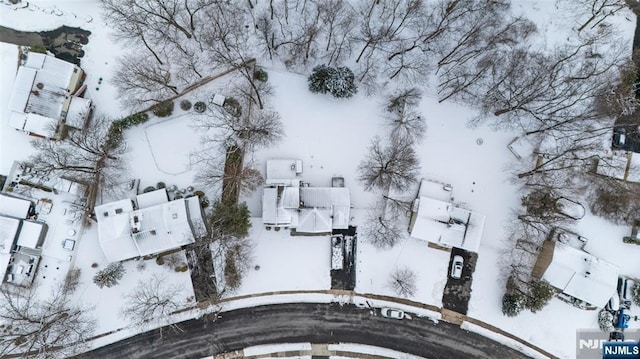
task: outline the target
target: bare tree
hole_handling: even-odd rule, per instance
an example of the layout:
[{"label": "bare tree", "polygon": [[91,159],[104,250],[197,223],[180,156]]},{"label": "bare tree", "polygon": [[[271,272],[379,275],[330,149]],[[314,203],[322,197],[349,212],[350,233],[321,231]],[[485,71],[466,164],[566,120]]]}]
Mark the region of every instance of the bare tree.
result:
[{"label": "bare tree", "polygon": [[365,158],[358,166],[359,175],[358,179],[364,185],[365,190],[369,191],[375,188],[380,189],[388,193],[389,189],[393,188],[402,191],[406,190],[411,184],[417,181],[419,166],[418,159],[414,150],[411,146],[405,143],[391,143],[384,145],[382,140],[376,136],[372,141],[369,147],[369,152]]},{"label": "bare tree", "polygon": [[[228,166],[225,157],[211,155],[213,151],[205,151],[197,154],[198,161],[196,165],[198,169],[194,180],[198,183],[207,188],[218,188],[223,191],[223,185],[228,192],[238,193],[240,196],[249,195],[257,190],[259,186],[264,183],[264,179],[260,171],[255,168],[254,164],[250,163],[242,163],[242,161],[237,161],[229,162]],[[231,165],[238,168],[225,168]],[[237,147],[235,151],[241,151]]]},{"label": "bare tree", "polygon": [[140,280],[133,291],[125,296],[125,303],[121,311],[121,315],[136,325],[145,326],[151,324],[160,322],[176,311],[183,308],[187,302],[187,298],[183,296],[184,289],[181,285],[174,283],[167,283],[167,277],[157,274],[146,280]]},{"label": "bare tree", "polygon": [[362,232],[363,237],[375,246],[381,248],[392,248],[396,243],[402,239],[403,231],[400,227],[400,217],[397,212],[392,210],[387,204],[387,200],[380,200],[368,211],[366,224],[363,225]]},{"label": "bare tree", "polygon": [[249,238],[236,236],[225,234],[219,230],[214,230],[212,236],[212,241],[210,247],[212,253],[217,292],[219,297],[234,293],[240,286],[244,277],[251,265],[252,259],[253,247]]},{"label": "bare tree", "polygon": [[604,22],[609,17],[614,15],[624,9],[628,6],[626,0],[562,0],[563,10],[570,14],[578,21],[578,25],[576,31],[580,32],[587,28],[593,29]]},{"label": "bare tree", "polygon": [[32,358],[46,358],[69,357],[87,348],[85,342],[93,333],[95,326],[95,321],[89,314],[89,309],[76,304],[67,294],[62,285],[55,287],[49,295],[44,295],[35,288],[27,289],[20,288],[9,285],[2,285],[0,290],[0,329],[3,333],[0,337],[0,357],[13,355]]},{"label": "bare tree", "polygon": [[387,101],[385,117],[387,121],[387,127],[390,131],[390,138],[393,143],[408,143],[406,144],[420,143],[424,137],[426,130],[426,122],[423,116],[415,111],[420,102],[422,94],[417,88],[410,88],[398,92],[388,97]]},{"label": "bare tree", "polygon": [[176,76],[173,77],[169,69],[170,65],[162,65],[154,62],[148,56],[132,54],[120,58],[112,81],[119,91],[119,97],[124,107],[129,107],[137,109],[159,103],[174,95],[179,94],[178,88],[185,85],[185,82],[180,83],[176,82]]},{"label": "bare tree", "polygon": [[415,295],[417,287],[416,286],[416,275],[414,271],[407,267],[397,267],[391,274],[390,279],[388,285],[398,296],[407,298]]},{"label": "bare tree", "polygon": [[66,178],[91,185],[93,187],[100,186],[105,189],[116,186],[127,166],[122,157],[126,150],[125,144],[120,141],[112,141],[113,135],[110,131],[111,121],[104,116],[98,115],[90,119],[85,129],[80,130],[69,128],[67,138],[63,141],[49,141],[35,140],[31,142],[35,152],[27,161],[31,167],[40,173],[53,176]]}]

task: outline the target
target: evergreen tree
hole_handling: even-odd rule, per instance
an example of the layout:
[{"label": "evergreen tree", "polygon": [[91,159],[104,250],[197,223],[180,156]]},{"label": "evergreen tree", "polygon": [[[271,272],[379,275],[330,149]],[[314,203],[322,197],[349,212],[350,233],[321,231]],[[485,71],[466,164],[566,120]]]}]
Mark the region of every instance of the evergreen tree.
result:
[{"label": "evergreen tree", "polygon": [[529,288],[526,299],[525,304],[526,308],[530,310],[534,313],[544,308],[555,293],[554,289],[547,281],[541,280],[534,280],[529,284]]},{"label": "evergreen tree", "polygon": [[251,226],[249,219],[250,213],[246,204],[244,203],[239,205],[233,204],[226,204],[221,201],[214,204],[211,220],[211,224],[215,231],[223,235],[229,235],[240,238],[248,236],[248,230]]},{"label": "evergreen tree", "polygon": [[355,77],[353,73],[349,68],[345,67],[337,67],[332,73],[332,75],[327,83],[327,90],[336,98],[349,98],[357,93],[357,88],[354,82],[355,81]]},{"label": "evergreen tree", "polygon": [[328,66],[324,65],[319,65],[313,68],[312,72],[308,79],[309,90],[313,93],[326,93],[328,90],[328,81],[334,76],[335,70],[334,68]]},{"label": "evergreen tree", "polygon": [[603,309],[604,310],[601,310],[598,316],[598,322],[600,329],[604,332],[608,332],[614,329],[613,320],[613,314]]},{"label": "evergreen tree", "polygon": [[524,299],[522,295],[517,292],[512,293],[505,293],[502,300],[502,311],[505,316],[512,317],[516,316],[523,310],[524,306]]},{"label": "evergreen tree", "polygon": [[124,276],[125,270],[121,262],[109,264],[106,268],[96,273],[93,279],[94,283],[101,288],[105,287],[105,286],[109,288],[118,284],[119,280]]}]

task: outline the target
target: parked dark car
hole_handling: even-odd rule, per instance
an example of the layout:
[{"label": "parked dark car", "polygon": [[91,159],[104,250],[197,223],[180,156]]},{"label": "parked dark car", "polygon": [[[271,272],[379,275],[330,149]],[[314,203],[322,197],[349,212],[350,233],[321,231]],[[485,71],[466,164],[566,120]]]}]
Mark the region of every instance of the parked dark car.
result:
[{"label": "parked dark car", "polygon": [[617,128],[615,129],[614,129],[612,145],[615,148],[620,148],[624,146],[626,141],[626,129],[624,128]]}]

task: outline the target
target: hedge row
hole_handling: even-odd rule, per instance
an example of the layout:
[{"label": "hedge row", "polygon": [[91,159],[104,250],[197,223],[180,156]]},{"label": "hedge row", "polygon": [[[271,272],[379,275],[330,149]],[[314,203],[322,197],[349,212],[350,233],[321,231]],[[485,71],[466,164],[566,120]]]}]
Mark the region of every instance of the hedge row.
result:
[{"label": "hedge row", "polygon": [[148,121],[149,117],[147,113],[142,112],[140,113],[133,114],[122,119],[117,120],[113,121],[109,129],[108,136],[106,143],[107,148],[115,148],[122,142],[123,131],[132,127],[136,125],[142,124]]}]

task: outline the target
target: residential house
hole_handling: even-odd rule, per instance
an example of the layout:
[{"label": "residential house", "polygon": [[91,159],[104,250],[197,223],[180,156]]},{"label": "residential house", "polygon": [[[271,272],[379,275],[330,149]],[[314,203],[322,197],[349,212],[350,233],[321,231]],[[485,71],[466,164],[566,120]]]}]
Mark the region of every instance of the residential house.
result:
[{"label": "residential house", "polygon": [[560,291],[565,299],[570,299],[575,304],[582,307],[586,306],[603,307],[616,292],[616,287],[619,270],[616,266],[592,255],[581,249],[584,245],[584,240],[576,241],[562,240],[551,240],[544,241],[543,247],[538,257],[532,273],[533,278],[545,280]]},{"label": "residential house", "polygon": [[30,52],[23,65],[18,68],[9,104],[10,111],[9,125],[14,128],[36,136],[53,139],[61,139],[63,124],[81,129],[84,125],[91,107],[91,100],[75,96],[81,91],[85,75],[80,67],[48,55]]},{"label": "residential house", "polygon": [[[455,247],[474,252],[478,251],[482,237],[486,216],[469,210],[449,200],[438,199],[426,196],[425,189],[434,182],[423,180],[417,197],[412,204],[412,211],[409,230],[411,237],[426,241],[444,247]],[[446,190],[440,191],[448,194],[451,189],[449,185],[442,185]]]},{"label": "residential house", "polygon": [[48,228],[46,224],[38,221],[28,220],[32,207],[32,202],[0,193],[0,274],[3,282],[26,287],[30,286],[34,280],[41,257],[42,247]]},{"label": "residential house", "polygon": [[330,234],[335,229],[347,229],[349,224],[351,203],[349,189],[342,187],[311,187],[297,178],[302,172],[302,160],[287,160],[277,159],[267,161],[267,172],[266,185],[263,190],[262,207],[262,215],[263,223],[268,227],[282,227],[294,229],[296,233],[311,234]]},{"label": "residential house", "polygon": [[197,196],[169,201],[166,190],[162,189],[138,195],[135,200],[125,199],[100,205],[94,208],[98,223],[99,243],[108,261],[114,262],[156,254],[178,248],[193,243],[198,238],[206,235],[207,231],[199,199]]}]

